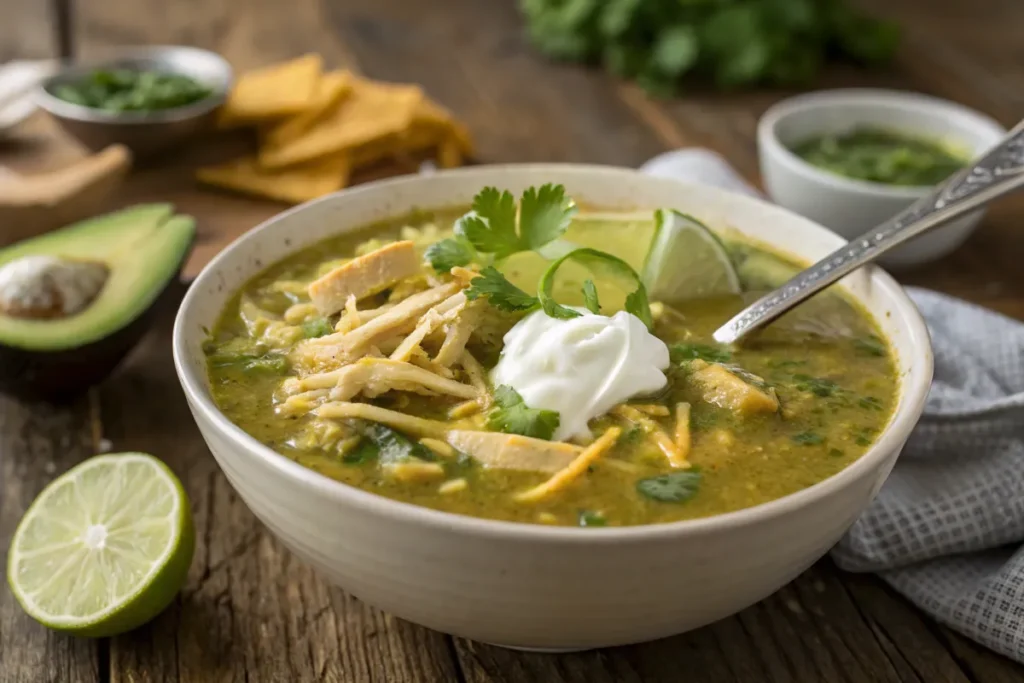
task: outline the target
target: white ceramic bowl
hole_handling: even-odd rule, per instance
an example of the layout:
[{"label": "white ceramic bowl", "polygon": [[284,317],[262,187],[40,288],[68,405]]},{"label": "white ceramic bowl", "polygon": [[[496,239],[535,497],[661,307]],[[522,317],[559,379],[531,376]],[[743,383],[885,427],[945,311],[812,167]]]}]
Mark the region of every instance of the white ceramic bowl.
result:
[{"label": "white ceramic bowl", "polygon": [[395,615],[444,632],[512,647],[555,650],[582,649],[644,641],[686,631],[732,614],[771,594],[821,557],[851,525],[883,483],[922,410],[933,368],[928,333],[914,305],[888,275],[877,269],[857,271],[844,284],[875,315],[897,350],[901,388],[897,412],[879,440],[862,458],[837,475],[781,500],[724,515],[685,522],[625,528],[561,528],[486,520],[435,511],[380,497],[322,476],[265,447],[230,422],[213,404],[206,377],[202,342],[231,295],[260,270],[316,241],[414,209],[465,204],[487,184],[516,191],[547,182],[561,183],[579,201],[607,208],[672,207],[692,213],[716,227],[731,228],[806,259],[816,259],[842,244],[837,236],[787,211],[752,198],[623,169],[558,164],[479,167],[371,184],[338,193],[287,211],[241,237],[209,264],[192,284],[176,319],[173,342],[175,365],[196,422],[225,475],[250,508],[288,548],[346,591]]},{"label": "white ceramic bowl", "polygon": [[[957,147],[973,160],[1004,138],[1006,130],[990,117],[953,102],[910,92],[864,89],[844,89],[810,93],[785,100],[769,109],[759,121],[758,142],[761,171],[767,192],[773,201],[827,227],[849,240],[856,238],[904,209],[930,191],[930,187],[899,187],[846,178],[812,166],[790,151],[795,144],[820,135],[844,132],[862,125],[895,130],[944,141]],[[922,264],[939,258],[953,251],[965,241],[983,217],[983,211],[979,210],[923,236],[884,256],[879,262],[885,267],[896,268]]]}]

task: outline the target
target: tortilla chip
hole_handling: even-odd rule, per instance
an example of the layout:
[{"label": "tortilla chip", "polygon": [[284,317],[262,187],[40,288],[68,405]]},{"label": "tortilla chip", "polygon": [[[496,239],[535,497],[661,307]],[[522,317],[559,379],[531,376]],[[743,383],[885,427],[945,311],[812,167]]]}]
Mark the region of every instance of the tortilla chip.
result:
[{"label": "tortilla chip", "polygon": [[463,159],[463,152],[459,142],[456,136],[453,134],[445,137],[438,148],[437,159],[438,164],[442,169],[455,168],[462,165]]},{"label": "tortilla chip", "polygon": [[301,203],[339,190],[347,184],[350,171],[350,163],[347,155],[337,155],[281,170],[267,170],[260,167],[255,157],[246,157],[216,166],[201,168],[196,171],[196,178],[203,183],[240,192],[291,203]]},{"label": "tortilla chip", "polygon": [[361,79],[354,79],[350,93],[336,108],[313,124],[306,133],[297,139],[282,145],[263,145],[260,151],[260,163],[267,168],[279,168],[347,151],[405,130],[409,127],[415,113],[423,98],[423,92],[418,86],[378,83]]},{"label": "tortilla chip", "polygon": [[349,71],[335,71],[324,74],[319,83],[316,96],[312,105],[304,111],[274,124],[263,135],[261,142],[266,145],[279,146],[299,138],[305,133],[321,118],[334,108],[351,91],[352,75]]},{"label": "tortilla chip", "polygon": [[316,98],[322,67],[322,58],[315,54],[310,54],[284,63],[250,71],[242,75],[235,84],[219,115],[218,124],[223,128],[262,122],[278,117],[300,113],[312,105]]},{"label": "tortilla chip", "polygon": [[455,119],[450,112],[432,100],[425,99],[416,112],[415,121],[421,124],[440,128],[450,135],[460,151],[462,156],[471,156],[473,151],[472,141],[468,131],[463,124]]}]

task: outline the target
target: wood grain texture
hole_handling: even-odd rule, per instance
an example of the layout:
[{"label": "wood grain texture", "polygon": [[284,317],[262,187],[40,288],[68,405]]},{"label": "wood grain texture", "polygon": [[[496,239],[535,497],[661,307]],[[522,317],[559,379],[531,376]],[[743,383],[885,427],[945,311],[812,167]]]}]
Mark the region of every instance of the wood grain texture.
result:
[{"label": "wood grain texture", "polygon": [[[1024,669],[931,621],[875,577],[841,573],[826,559],[768,599],[731,618],[681,636],[634,646],[558,656],[521,653],[445,636],[390,617],[325,584],[274,540],[235,494],[200,439],[173,374],[169,338],[180,289],[162,304],[157,325],[118,373],[89,398],[58,408],[0,398],[0,539],[5,549],[19,517],[38,491],[58,473],[96,451],[104,438],[114,450],[153,451],[181,477],[191,499],[197,534],[196,556],[184,590],[172,606],[149,625],[113,640],[79,641],[50,633],[24,616],[8,591],[0,593],[0,681],[222,682],[330,681],[335,682],[598,683],[761,682],[1005,683],[1024,680]],[[524,41],[514,2],[383,0],[108,0],[78,3],[78,44],[86,57],[139,43],[185,43],[216,49],[240,70],[316,50],[329,65],[354,68],[374,78],[418,82],[468,123],[478,141],[480,162],[563,161],[635,165],[666,148],[705,145],[725,155],[751,180],[758,176],[754,135],[757,117],[786,91],[720,95],[694,90],[672,101],[657,101],[594,70],[546,63]],[[862,5],[907,25],[907,37],[894,70],[881,75],[834,68],[822,85],[879,85],[919,89],[984,109],[1007,125],[1024,110],[1024,44],[1018,39],[1024,8],[1017,0],[859,0]],[[229,241],[283,207],[197,188],[191,177],[196,164],[225,158],[252,145],[245,136],[211,138],[134,173],[115,205],[166,199],[199,218],[200,238],[189,272],[193,273]],[[953,256],[900,277],[1024,318],[1024,280],[1017,262],[1024,251],[1024,201],[1015,198],[994,206],[984,226]],[[46,55],[51,34],[41,2],[0,0],[0,40],[0,57]],[[57,135],[45,117],[38,117],[0,146],[0,162],[30,173],[81,152]]]}]

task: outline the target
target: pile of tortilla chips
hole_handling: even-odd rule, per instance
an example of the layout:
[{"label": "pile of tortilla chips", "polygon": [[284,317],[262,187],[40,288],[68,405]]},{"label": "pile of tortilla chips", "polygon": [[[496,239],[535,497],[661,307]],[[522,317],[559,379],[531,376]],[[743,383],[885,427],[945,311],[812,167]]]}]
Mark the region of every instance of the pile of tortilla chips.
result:
[{"label": "pile of tortilla chips", "polygon": [[311,54],[292,61],[243,74],[219,114],[221,128],[254,127],[259,133],[258,153],[231,162],[197,170],[197,179],[207,184],[292,203],[300,203],[343,188],[356,170],[380,166],[408,167],[430,159],[443,168],[459,166],[471,152],[471,140],[465,127],[443,108],[426,97],[419,86],[370,81],[346,71],[323,72],[321,58]]}]

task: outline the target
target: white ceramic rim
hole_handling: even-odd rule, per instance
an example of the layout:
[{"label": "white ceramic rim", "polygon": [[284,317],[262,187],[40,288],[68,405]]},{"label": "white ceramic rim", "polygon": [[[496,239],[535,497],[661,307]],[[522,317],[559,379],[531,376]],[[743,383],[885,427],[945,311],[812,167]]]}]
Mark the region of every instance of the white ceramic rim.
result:
[{"label": "white ceramic rim", "polygon": [[[928,365],[912,385],[901,379],[899,409],[876,442],[860,458],[836,474],[816,484],[776,500],[724,514],[675,522],[623,527],[594,528],[560,527],[478,518],[424,507],[380,496],[330,478],[305,467],[259,442],[223,415],[206,394],[204,381],[186,361],[186,313],[204,289],[205,280],[212,278],[223,260],[261,231],[269,229],[282,218],[302,211],[309,206],[342,194],[364,193],[419,182],[420,176],[407,176],[364,184],[296,206],[273,217],[239,237],[212,260],[192,282],[178,310],[172,336],[174,366],[190,404],[233,446],[263,460],[284,477],[289,477],[329,497],[397,521],[471,534],[512,539],[578,544],[640,542],[695,533],[705,533],[737,527],[758,520],[783,515],[816,502],[845,487],[847,481],[867,475],[893,453],[901,449],[914,426],[926,400],[932,375],[930,335],[919,311],[895,280],[882,270],[872,266],[871,281],[895,302],[894,314],[906,321],[909,343],[914,350],[914,361]],[[577,171],[589,174],[643,174],[634,169],[584,164],[556,163],[491,165],[447,170],[438,173],[473,176],[482,169],[509,170],[546,174]],[[700,190],[735,196],[739,201],[769,204],[764,201],[715,188],[700,186]],[[789,212],[781,207],[769,205],[774,209]],[[306,247],[300,245],[291,254]]]},{"label": "white ceramic rim", "polygon": [[[177,122],[197,118],[220,106],[225,102],[233,84],[233,70],[227,60],[217,53],[206,49],[189,46],[158,45],[121,49],[106,58],[74,63],[63,67],[42,82],[36,90],[35,104],[57,117],[92,124],[140,125]],[[211,93],[204,98],[186,105],[150,111],[110,112],[65,101],[50,93],[50,88],[57,82],[74,75],[84,75],[93,70],[122,63],[152,58],[158,55],[172,53],[192,53],[217,64],[223,75],[223,82],[211,86]]]},{"label": "white ceramic rim", "polygon": [[933,186],[902,187],[844,177],[818,168],[801,159],[778,139],[777,130],[783,120],[795,114],[818,109],[835,109],[849,104],[876,105],[880,108],[895,106],[918,112],[928,111],[949,114],[951,124],[963,128],[951,117],[956,116],[971,119],[980,128],[989,128],[992,135],[992,148],[1008,131],[990,116],[955,102],[915,92],[882,89],[850,88],[812,92],[785,99],[769,108],[759,120],[757,134],[767,153],[773,155],[778,162],[806,180],[828,185],[835,189],[853,192],[866,196],[883,197],[910,201],[922,197],[932,190]]}]

